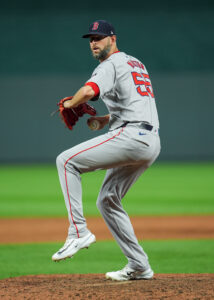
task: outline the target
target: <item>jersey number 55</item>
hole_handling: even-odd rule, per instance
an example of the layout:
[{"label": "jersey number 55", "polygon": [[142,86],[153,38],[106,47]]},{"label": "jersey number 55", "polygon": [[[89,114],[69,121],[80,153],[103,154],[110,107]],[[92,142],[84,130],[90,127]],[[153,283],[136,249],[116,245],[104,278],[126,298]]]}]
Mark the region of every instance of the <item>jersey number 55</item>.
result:
[{"label": "jersey number 55", "polygon": [[149,95],[153,98],[154,98],[154,94],[152,88],[152,87],[149,76],[148,74],[141,73],[135,72],[131,72],[134,83],[137,87],[136,89],[138,93],[142,96],[149,96]]}]

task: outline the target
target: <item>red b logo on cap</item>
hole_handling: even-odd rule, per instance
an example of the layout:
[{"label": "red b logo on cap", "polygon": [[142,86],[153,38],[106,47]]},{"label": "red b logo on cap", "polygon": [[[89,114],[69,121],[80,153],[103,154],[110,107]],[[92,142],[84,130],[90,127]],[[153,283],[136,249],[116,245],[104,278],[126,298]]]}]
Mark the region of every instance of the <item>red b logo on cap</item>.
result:
[{"label": "red b logo on cap", "polygon": [[92,30],[97,30],[99,25],[99,23],[98,22],[94,22],[93,25]]}]

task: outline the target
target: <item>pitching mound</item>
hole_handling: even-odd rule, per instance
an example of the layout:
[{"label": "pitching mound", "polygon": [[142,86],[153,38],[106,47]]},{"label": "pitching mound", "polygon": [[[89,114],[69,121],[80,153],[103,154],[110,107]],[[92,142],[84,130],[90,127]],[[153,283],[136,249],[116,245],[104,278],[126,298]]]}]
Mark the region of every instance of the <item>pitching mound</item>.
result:
[{"label": "pitching mound", "polygon": [[82,299],[100,299],[98,300],[106,299],[128,300],[151,299],[174,299],[172,300],[181,299],[214,299],[214,292],[213,288],[214,284],[214,274],[156,274],[154,280],[144,280],[124,282],[115,282],[108,280],[106,280],[103,274],[86,274],[82,275],[76,274],[70,275],[50,275],[24,276],[16,278],[5,279],[0,281],[0,298],[5,299],[17,300],[22,299],[38,299],[42,300],[53,299],[73,299],[77,300]]}]

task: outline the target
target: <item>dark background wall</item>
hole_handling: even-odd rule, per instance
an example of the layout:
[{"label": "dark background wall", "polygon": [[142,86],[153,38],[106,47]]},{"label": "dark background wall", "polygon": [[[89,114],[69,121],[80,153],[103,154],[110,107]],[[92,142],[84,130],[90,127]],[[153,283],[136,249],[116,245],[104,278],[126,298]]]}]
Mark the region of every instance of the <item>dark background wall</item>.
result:
[{"label": "dark background wall", "polygon": [[[159,114],[161,127],[162,151],[160,159],[165,160],[205,160],[214,159],[213,117],[214,105],[212,88],[214,83],[214,61],[213,57],[214,49],[214,1],[161,1],[139,2],[109,1],[101,5],[99,1],[87,1],[79,3],[65,0],[59,1],[18,1],[12,0],[0,4],[0,99],[1,103],[0,136],[1,145],[0,150],[0,162],[54,162],[56,155],[60,152],[78,143],[98,134],[87,129],[85,117],[80,121],[72,132],[66,129],[57,116],[51,118],[50,114],[56,107],[56,103],[60,98],[73,94],[88,78],[98,63],[91,57],[87,40],[81,39],[81,35],[87,32],[89,24],[98,19],[106,19],[113,23],[118,35],[118,45],[120,50],[137,57],[147,66],[153,83]],[[100,99],[95,105],[100,115],[108,111]]]}]

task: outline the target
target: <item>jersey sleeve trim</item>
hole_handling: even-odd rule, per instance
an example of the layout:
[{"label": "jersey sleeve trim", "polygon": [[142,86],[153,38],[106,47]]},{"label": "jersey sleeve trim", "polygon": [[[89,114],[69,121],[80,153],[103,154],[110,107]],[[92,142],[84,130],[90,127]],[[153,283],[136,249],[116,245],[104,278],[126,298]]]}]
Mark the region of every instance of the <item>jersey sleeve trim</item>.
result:
[{"label": "jersey sleeve trim", "polygon": [[94,97],[95,97],[99,96],[100,92],[100,90],[97,84],[93,82],[88,82],[84,85],[87,86],[85,85],[91,86],[95,93]]}]

